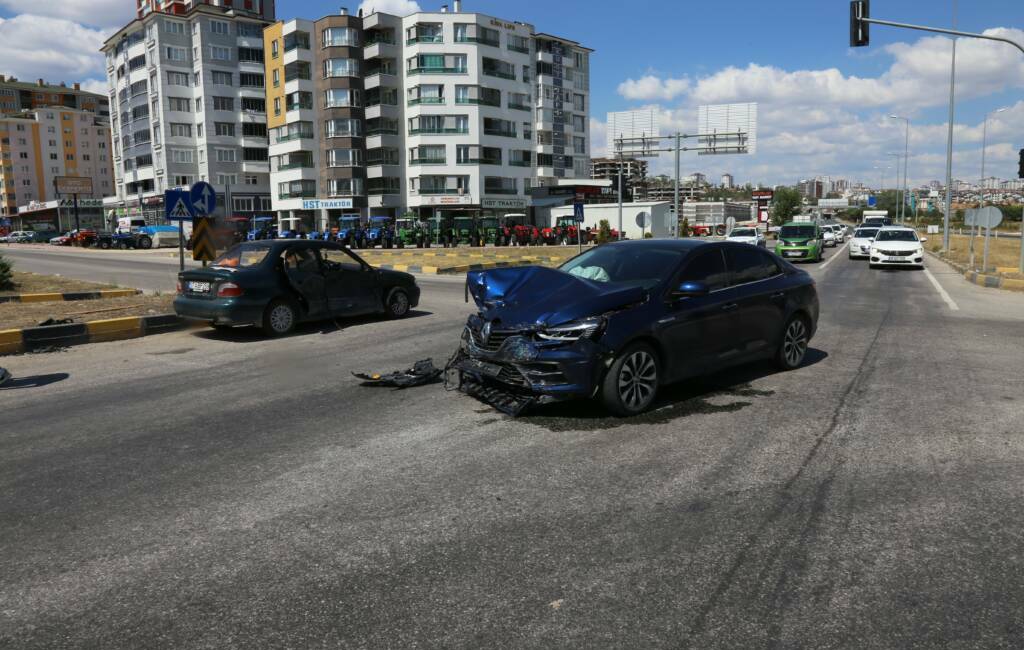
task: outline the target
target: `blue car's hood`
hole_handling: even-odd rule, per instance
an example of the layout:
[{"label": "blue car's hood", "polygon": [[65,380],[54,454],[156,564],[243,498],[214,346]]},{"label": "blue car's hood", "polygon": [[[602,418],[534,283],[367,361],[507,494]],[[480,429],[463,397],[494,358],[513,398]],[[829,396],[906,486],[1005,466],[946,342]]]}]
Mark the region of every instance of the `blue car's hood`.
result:
[{"label": "blue car's hood", "polygon": [[473,297],[484,319],[501,321],[505,326],[524,325],[557,325],[589,316],[595,316],[626,305],[642,301],[646,292],[640,287],[627,287],[584,279],[558,270],[536,266],[494,269],[467,273],[467,290]]}]

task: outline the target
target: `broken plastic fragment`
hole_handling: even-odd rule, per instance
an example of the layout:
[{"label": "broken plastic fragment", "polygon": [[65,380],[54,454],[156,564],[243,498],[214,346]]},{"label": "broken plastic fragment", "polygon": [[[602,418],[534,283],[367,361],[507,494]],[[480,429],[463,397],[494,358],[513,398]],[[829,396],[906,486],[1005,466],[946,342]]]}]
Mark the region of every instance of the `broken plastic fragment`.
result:
[{"label": "broken plastic fragment", "polygon": [[436,381],[443,371],[433,366],[432,359],[417,361],[410,369],[385,374],[377,373],[351,373],[356,377],[363,380],[363,385],[380,386],[386,386],[398,388],[404,388],[422,385]]}]

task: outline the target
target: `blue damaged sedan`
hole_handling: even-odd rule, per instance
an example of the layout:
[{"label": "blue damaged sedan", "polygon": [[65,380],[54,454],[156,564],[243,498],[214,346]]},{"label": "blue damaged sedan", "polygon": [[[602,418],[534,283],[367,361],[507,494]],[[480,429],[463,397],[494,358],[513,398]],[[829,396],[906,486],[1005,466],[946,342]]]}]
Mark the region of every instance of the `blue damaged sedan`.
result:
[{"label": "blue damaged sedan", "polygon": [[686,239],[626,241],[600,246],[577,256],[556,269],[537,267],[502,268],[468,273],[466,289],[479,310],[468,318],[458,351],[449,367],[458,372],[460,389],[514,416],[534,404],[577,398],[597,398],[616,416],[636,415],[651,407],[660,386],[756,360],[772,359],[784,370],[800,367],[816,329],[819,309],[815,285],[810,275],[759,247],[729,242],[707,242]]}]

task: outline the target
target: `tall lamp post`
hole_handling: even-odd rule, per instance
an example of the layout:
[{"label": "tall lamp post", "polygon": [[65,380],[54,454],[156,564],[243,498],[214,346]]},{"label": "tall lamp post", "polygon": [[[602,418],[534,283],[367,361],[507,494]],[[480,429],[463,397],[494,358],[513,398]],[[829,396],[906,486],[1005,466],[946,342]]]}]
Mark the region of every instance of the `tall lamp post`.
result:
[{"label": "tall lamp post", "polygon": [[905,120],[905,143],[904,156],[903,179],[902,187],[903,197],[901,208],[902,212],[900,218],[901,223],[905,223],[906,215],[906,206],[908,189],[907,180],[907,169],[909,165],[909,135],[910,121],[908,117],[891,114],[887,117],[894,119]]},{"label": "tall lamp post", "polygon": [[[1008,109],[1004,107],[990,112],[985,115],[983,122],[983,136],[981,152],[981,172],[979,208],[984,208],[986,196],[985,177],[986,152],[987,142],[987,122],[990,116],[1003,112]],[[974,254],[974,240],[976,228],[981,227],[976,224],[971,227],[970,252],[970,261],[969,265],[973,270]],[[983,265],[987,265],[990,228],[986,228],[984,245],[985,245]]]},{"label": "tall lamp post", "polygon": [[889,152],[888,155],[893,156],[896,162],[893,187],[894,189],[895,199],[897,202],[894,218],[895,222],[899,223],[900,219],[900,202],[901,192],[899,187],[900,179],[900,162],[902,154],[898,152]]}]

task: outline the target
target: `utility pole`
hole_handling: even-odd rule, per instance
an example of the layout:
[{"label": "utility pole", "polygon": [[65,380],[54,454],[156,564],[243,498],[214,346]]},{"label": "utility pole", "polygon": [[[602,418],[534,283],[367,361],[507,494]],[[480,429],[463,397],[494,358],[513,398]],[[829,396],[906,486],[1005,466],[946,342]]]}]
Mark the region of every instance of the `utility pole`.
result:
[{"label": "utility pole", "polygon": [[619,158],[618,163],[618,238],[620,241],[623,237],[623,181],[622,177],[623,157],[620,144],[618,155]]},{"label": "utility pole", "polygon": [[674,189],[674,216],[676,220],[676,228],[677,238],[679,235],[678,231],[680,219],[680,205],[679,184],[680,170],[681,138],[678,132],[675,137],[675,166]]}]

